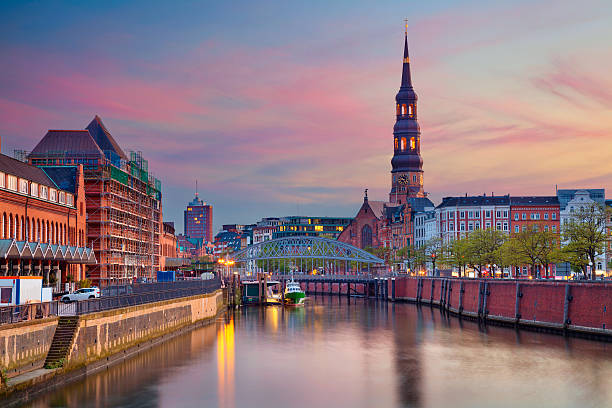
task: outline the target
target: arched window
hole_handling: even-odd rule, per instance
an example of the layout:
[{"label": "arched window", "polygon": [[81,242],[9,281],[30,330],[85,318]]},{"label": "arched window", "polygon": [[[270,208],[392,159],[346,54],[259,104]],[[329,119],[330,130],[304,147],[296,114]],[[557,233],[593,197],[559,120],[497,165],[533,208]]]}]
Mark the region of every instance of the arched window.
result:
[{"label": "arched window", "polygon": [[3,213],[2,218],[2,224],[0,230],[0,235],[2,239],[5,239],[6,234],[5,230],[6,218],[6,213]]},{"label": "arched window", "polygon": [[405,151],[406,149],[406,139],[407,138],[403,137],[401,139],[401,151]]},{"label": "arched window", "polygon": [[412,104],[410,104],[408,108],[408,114],[411,118],[412,117],[414,116],[414,105]]},{"label": "arched window", "polygon": [[406,115],[407,111],[407,109],[406,104],[402,104],[401,107],[401,114],[402,116]]},{"label": "arched window", "polygon": [[372,230],[370,226],[366,224],[366,225],[363,226],[361,233],[361,248],[371,247],[372,245]]},{"label": "arched window", "polygon": [[13,235],[12,237],[16,240],[18,240],[19,226],[19,216],[17,215],[15,215],[14,220],[13,231]]},{"label": "arched window", "polygon": [[9,214],[7,220],[7,227],[5,235],[5,238],[8,239],[12,238],[12,232],[11,228],[12,214]]},{"label": "arched window", "polygon": [[416,146],[415,138],[413,136],[410,140],[410,146],[411,150],[414,150]]},{"label": "arched window", "polygon": [[25,225],[25,221],[23,216],[21,216],[19,220],[20,221],[19,226],[19,240],[24,240],[25,238],[25,230],[26,226]]},{"label": "arched window", "polygon": [[396,107],[396,115],[400,116],[399,115],[401,114],[400,105],[401,104],[397,104]]},{"label": "arched window", "polygon": [[397,150],[398,150],[398,138],[395,138],[394,141],[394,149]]}]

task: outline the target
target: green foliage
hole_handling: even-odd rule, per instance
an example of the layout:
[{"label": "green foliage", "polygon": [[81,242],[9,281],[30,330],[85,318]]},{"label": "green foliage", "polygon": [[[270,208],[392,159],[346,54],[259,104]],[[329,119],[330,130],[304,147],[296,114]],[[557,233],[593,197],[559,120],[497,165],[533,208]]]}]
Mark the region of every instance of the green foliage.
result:
[{"label": "green foliage", "polygon": [[611,208],[595,203],[578,208],[564,224],[562,228],[563,239],[567,242],[564,249],[565,254],[572,267],[581,269],[587,278],[594,278],[588,276],[587,265],[591,262],[594,266],[596,262],[596,257],[604,253],[606,244],[609,242],[609,238],[606,234],[606,223],[608,218],[612,216]]},{"label": "green foliage", "polygon": [[49,369],[54,369],[59,368],[64,366],[65,362],[65,358],[62,358],[52,363],[46,364],[45,364],[44,368]]},{"label": "green foliage", "polygon": [[87,278],[84,279],[78,282],[79,289],[80,288],[87,288],[91,287],[91,280]]},{"label": "green foliage", "polygon": [[6,369],[1,369],[0,372],[0,386],[4,387],[7,385],[8,377],[6,371]]}]

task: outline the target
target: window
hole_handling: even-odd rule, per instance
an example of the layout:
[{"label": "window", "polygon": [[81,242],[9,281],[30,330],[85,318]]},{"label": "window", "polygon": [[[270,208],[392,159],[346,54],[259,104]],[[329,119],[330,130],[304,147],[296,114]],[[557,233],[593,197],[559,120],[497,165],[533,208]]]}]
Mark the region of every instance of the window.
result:
[{"label": "window", "polygon": [[24,179],[19,179],[19,192],[24,194],[28,194],[28,181]]},{"label": "window", "polygon": [[447,218],[451,219],[454,219],[454,214],[453,212],[449,212],[448,215],[450,216]]},{"label": "window", "polygon": [[475,211],[474,213],[474,217],[476,218],[480,218],[480,211]]},{"label": "window", "polygon": [[406,147],[406,139],[407,138],[403,137],[401,139],[401,151],[405,151]]},{"label": "window", "polygon": [[519,215],[520,214],[516,213],[514,215],[514,220],[517,221],[519,220]]},{"label": "window", "polygon": [[499,211],[496,211],[496,216],[497,218],[501,218],[501,211],[497,210]]},{"label": "window", "polygon": [[57,202],[57,190],[55,189],[50,189],[49,194],[49,200],[53,202]]},{"label": "window", "polygon": [[503,216],[504,218],[508,218],[508,211],[506,210],[503,211]]},{"label": "window", "polygon": [[5,177],[6,179],[5,173],[1,172],[0,173],[0,188],[5,188]]},{"label": "window", "polygon": [[552,220],[556,220],[557,217],[555,212],[553,212],[552,215]]},{"label": "window", "polygon": [[74,196],[71,194],[67,194],[66,199],[66,201],[67,205],[72,206],[74,206]]},{"label": "window", "polygon": [[12,287],[5,287],[0,289],[0,303],[12,303]]},{"label": "window", "polygon": [[30,192],[31,196],[36,197],[38,197],[38,184],[33,182],[32,181],[30,188]]},{"label": "window", "polygon": [[465,222],[460,222],[460,231],[465,231]]},{"label": "window", "polygon": [[544,231],[547,231],[545,232],[549,231],[549,229],[548,225],[545,225],[544,227]]},{"label": "window", "polygon": [[552,232],[556,232],[556,226],[553,225],[552,228]]},{"label": "window", "polygon": [[506,222],[504,222],[503,225],[503,231],[508,231],[509,229],[508,223]]},{"label": "window", "polygon": [[480,229],[480,224],[481,223],[477,222],[475,224],[475,229],[478,229],[476,230]]},{"label": "window", "polygon": [[462,211],[460,213],[460,218],[465,218],[465,213],[466,212]]},{"label": "window", "polygon": [[414,114],[414,106],[415,105],[411,104],[407,107],[409,108],[408,111],[409,116],[412,117]]},{"label": "window", "polygon": [[490,210],[486,210],[485,212],[485,216],[486,218],[490,218],[491,216],[491,212]]},{"label": "window", "polygon": [[414,137],[413,136],[410,140],[410,147],[413,151],[416,147],[416,142]]},{"label": "window", "polygon": [[473,222],[468,222],[468,231],[473,231],[474,227]]},{"label": "window", "polygon": [[413,175],[413,183],[416,183],[417,181],[417,175]]},{"label": "window", "polygon": [[7,180],[7,184],[8,184],[7,188],[14,191],[17,191],[17,179],[16,177],[12,175],[8,175]]},{"label": "window", "polygon": [[521,215],[522,220],[526,220],[526,213],[522,213],[522,217]]},{"label": "window", "polygon": [[398,117],[401,113],[401,111],[400,104],[397,104],[396,107],[396,115],[398,115]]},{"label": "window", "polygon": [[395,138],[394,141],[394,149],[397,150],[398,150],[399,143],[398,138]]},{"label": "window", "polygon": [[468,218],[473,218],[473,213],[472,211],[468,211]]},{"label": "window", "polygon": [[486,222],[485,227],[487,229],[491,228],[491,222]]},{"label": "window", "polygon": [[548,220],[548,218],[549,214],[548,213],[544,213],[544,220]]},{"label": "window", "polygon": [[520,229],[518,225],[515,226],[515,231],[513,232],[518,233]]},{"label": "window", "polygon": [[66,204],[66,195],[63,191],[59,193],[59,203],[62,204]]},{"label": "window", "polygon": [[522,231],[525,232],[527,228],[526,227],[524,224],[522,227]]},{"label": "window", "polygon": [[502,229],[501,224],[502,223],[498,222],[496,224],[496,228],[497,230],[501,230]]}]

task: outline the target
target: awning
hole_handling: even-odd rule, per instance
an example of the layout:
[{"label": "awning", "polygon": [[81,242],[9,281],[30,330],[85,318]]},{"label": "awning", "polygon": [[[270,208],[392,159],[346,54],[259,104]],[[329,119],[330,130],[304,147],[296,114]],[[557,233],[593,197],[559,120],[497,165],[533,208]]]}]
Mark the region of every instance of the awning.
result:
[{"label": "awning", "polygon": [[57,261],[78,264],[97,264],[93,248],[61,245],[54,245],[46,243],[19,241],[12,239],[0,239],[0,259]]}]

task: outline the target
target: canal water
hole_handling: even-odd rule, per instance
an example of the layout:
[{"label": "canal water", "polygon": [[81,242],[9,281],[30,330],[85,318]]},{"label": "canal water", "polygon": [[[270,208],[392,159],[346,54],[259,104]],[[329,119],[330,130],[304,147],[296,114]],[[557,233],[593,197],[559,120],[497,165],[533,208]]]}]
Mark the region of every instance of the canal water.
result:
[{"label": "canal water", "polygon": [[438,310],[409,304],[330,296],[313,298],[304,308],[285,309],[281,307],[245,308],[218,319],[215,324],[200,328],[169,341],[136,357],[83,380],[49,392],[29,405],[36,407],[309,407],[612,407],[612,344],[496,327],[479,327],[477,323],[446,317]]}]

